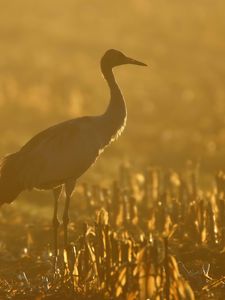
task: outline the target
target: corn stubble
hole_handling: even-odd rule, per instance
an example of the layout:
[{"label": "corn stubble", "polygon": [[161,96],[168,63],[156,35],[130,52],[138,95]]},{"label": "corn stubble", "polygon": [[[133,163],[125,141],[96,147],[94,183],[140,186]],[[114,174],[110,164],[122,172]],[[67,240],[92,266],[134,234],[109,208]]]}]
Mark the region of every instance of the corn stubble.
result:
[{"label": "corn stubble", "polygon": [[27,246],[22,257],[27,259],[27,269],[31,261],[40,260],[40,265],[45,265],[45,271],[40,266],[40,272],[33,278],[27,274],[26,268],[23,264],[23,270],[16,279],[7,280],[1,271],[1,295],[9,299],[56,299],[87,299],[166,300],[223,299],[225,277],[222,271],[224,265],[225,221],[225,175],[222,171],[216,175],[214,189],[210,191],[203,191],[199,188],[198,179],[198,170],[191,167],[181,175],[172,170],[164,173],[159,168],[149,168],[143,173],[135,173],[125,166],[121,166],[119,180],[113,183],[110,189],[104,189],[99,186],[90,187],[86,184],[83,185],[83,198],[84,202],[83,213],[91,216],[96,212],[96,218],[85,223],[76,239],[74,227],[70,231],[71,243],[66,250],[60,250],[57,273],[53,276],[52,271],[52,253],[49,249],[46,259],[37,256],[32,248],[35,239],[30,228],[27,229]]}]

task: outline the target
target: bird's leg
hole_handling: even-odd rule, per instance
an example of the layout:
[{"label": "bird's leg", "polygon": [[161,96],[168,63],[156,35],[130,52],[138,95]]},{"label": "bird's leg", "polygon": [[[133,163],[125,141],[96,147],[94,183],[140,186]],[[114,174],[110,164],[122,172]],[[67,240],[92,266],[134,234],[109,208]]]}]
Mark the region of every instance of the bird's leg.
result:
[{"label": "bird's leg", "polygon": [[65,184],[65,191],[66,197],[64,209],[63,215],[63,219],[64,235],[64,249],[67,249],[68,243],[68,229],[69,217],[68,213],[70,202],[71,196],[75,186],[76,182],[74,181],[67,181]]},{"label": "bird's leg", "polygon": [[58,228],[60,224],[58,218],[58,202],[62,189],[61,185],[60,187],[54,188],[53,190],[54,200],[54,204],[53,221],[53,235],[54,253],[54,273],[56,269],[56,268],[58,252]]}]

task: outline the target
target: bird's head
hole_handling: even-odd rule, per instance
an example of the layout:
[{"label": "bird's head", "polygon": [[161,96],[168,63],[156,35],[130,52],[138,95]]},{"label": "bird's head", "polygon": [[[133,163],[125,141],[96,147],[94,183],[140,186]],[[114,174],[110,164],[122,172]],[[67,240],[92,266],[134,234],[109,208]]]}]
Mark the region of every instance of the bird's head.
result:
[{"label": "bird's head", "polygon": [[141,62],[134,59],[128,57],[121,52],[117,50],[113,49],[109,49],[111,50],[107,50],[105,54],[103,56],[101,60],[101,65],[113,68],[114,67],[126,64],[131,64],[143,66],[147,66],[147,65]]}]

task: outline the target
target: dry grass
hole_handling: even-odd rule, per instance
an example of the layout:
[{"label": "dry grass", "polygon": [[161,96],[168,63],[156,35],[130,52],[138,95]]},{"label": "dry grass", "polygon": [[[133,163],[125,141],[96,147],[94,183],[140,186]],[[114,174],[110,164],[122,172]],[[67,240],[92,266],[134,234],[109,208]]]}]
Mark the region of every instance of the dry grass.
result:
[{"label": "dry grass", "polygon": [[[89,187],[85,184],[79,189],[84,191],[78,196],[80,203],[76,208],[78,218],[69,226],[70,245],[65,252],[61,244],[57,275],[53,276],[53,266],[52,247],[49,243],[52,232],[48,222],[44,223],[41,219],[23,229],[26,222],[26,215],[15,218],[18,213],[12,209],[7,208],[2,212],[1,225],[1,289],[2,297],[8,299],[58,299],[62,298],[69,299],[160,299],[221,299],[225,289],[224,258],[225,220],[224,216],[225,194],[225,175],[221,172],[217,175],[213,190],[202,191],[198,182],[198,170],[189,164],[187,168],[181,175],[173,171],[164,173],[156,168],[149,168],[143,173],[132,172],[128,167],[121,167],[119,179],[108,189],[97,186]],[[14,228],[17,222],[17,232],[11,232],[10,228]],[[14,224],[10,225],[7,220],[14,218]]]}]

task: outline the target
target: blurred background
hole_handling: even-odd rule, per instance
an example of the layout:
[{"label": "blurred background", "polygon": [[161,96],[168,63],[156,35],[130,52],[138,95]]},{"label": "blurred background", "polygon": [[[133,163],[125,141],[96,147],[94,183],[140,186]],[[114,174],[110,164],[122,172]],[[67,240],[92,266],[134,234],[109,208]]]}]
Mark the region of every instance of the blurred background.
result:
[{"label": "blurred background", "polygon": [[[79,116],[101,114],[109,102],[109,90],[101,74],[99,66],[100,59],[107,49],[113,48],[123,51],[126,55],[148,64],[147,69],[134,66],[125,66],[115,69],[115,75],[127,102],[128,116],[127,125],[121,137],[107,148],[95,165],[81,178],[72,202],[70,212],[70,238],[77,243],[78,235],[84,232],[84,223],[92,224],[97,210],[106,200],[122,208],[116,217],[132,220],[127,208],[139,215],[140,224],[134,223],[134,234],[144,239],[140,225],[148,226],[147,240],[153,243],[150,237],[157,220],[165,219],[164,227],[176,231],[176,222],[185,224],[179,231],[185,251],[175,245],[179,253],[184,252],[191,271],[187,273],[189,279],[192,274],[201,274],[192,280],[202,285],[204,266],[211,266],[216,279],[224,274],[224,195],[225,173],[217,177],[217,185],[221,188],[216,190],[214,176],[218,170],[225,169],[225,0],[113,0],[0,0],[0,156],[16,151],[34,135],[52,125]],[[44,288],[44,265],[52,256],[52,222],[53,198],[51,192],[22,192],[14,203],[0,207],[0,298],[3,299],[3,284],[14,293],[15,289],[3,279],[14,277],[25,290],[40,291],[35,285],[27,283],[33,271]],[[120,178],[119,185],[125,184],[119,175],[119,166],[124,163],[131,166],[131,174],[136,172],[135,176],[131,177],[135,196],[128,198],[124,191],[115,195],[116,187],[113,183],[114,178]],[[199,252],[198,267],[192,262],[198,257],[192,252],[201,238],[205,251]],[[216,243],[222,235],[221,242],[215,252],[210,239]],[[218,283],[210,283],[207,271],[204,275],[211,287],[216,287]],[[33,251],[39,254],[32,260],[26,260]],[[143,174],[148,166],[153,166],[152,172]],[[59,201],[59,207],[61,221],[63,201]],[[191,243],[187,243],[187,232],[194,232],[189,236]],[[118,231],[123,230],[123,223],[118,223]],[[169,214],[165,215],[165,202],[168,207]],[[111,214],[113,206],[106,206]],[[60,242],[64,238],[61,227]],[[215,299],[207,286],[206,291]],[[205,248],[204,237],[209,242]],[[46,276],[46,286],[51,286]],[[200,184],[198,177],[199,169],[201,173]],[[39,268],[39,261],[44,262],[43,266]],[[180,210],[183,219],[178,218]],[[114,190],[104,188],[113,186]],[[148,195],[149,187],[153,192]],[[37,299],[44,299],[38,294]],[[155,211],[150,210],[153,204]]]},{"label": "blurred background", "polygon": [[0,0],[0,156],[15,151],[36,133],[57,122],[87,114],[97,114],[104,111],[109,99],[108,88],[102,78],[99,67],[99,61],[104,52],[109,48],[121,49],[127,55],[147,63],[149,68],[139,68],[132,66],[125,66],[115,70],[116,76],[127,102],[128,112],[128,122],[124,133],[117,142],[107,149],[99,161],[86,176],[95,180],[116,174],[119,162],[130,161],[138,168],[146,165],[160,165],[164,167],[182,168],[188,159],[199,162],[203,170],[214,171],[225,167],[225,58],[225,20],[224,15],[225,5],[223,0],[192,0],[186,1],[174,0],[170,1],[156,0],[109,1],[97,0],[88,1],[80,0],[44,0],[39,1],[21,0],[8,1]]}]

